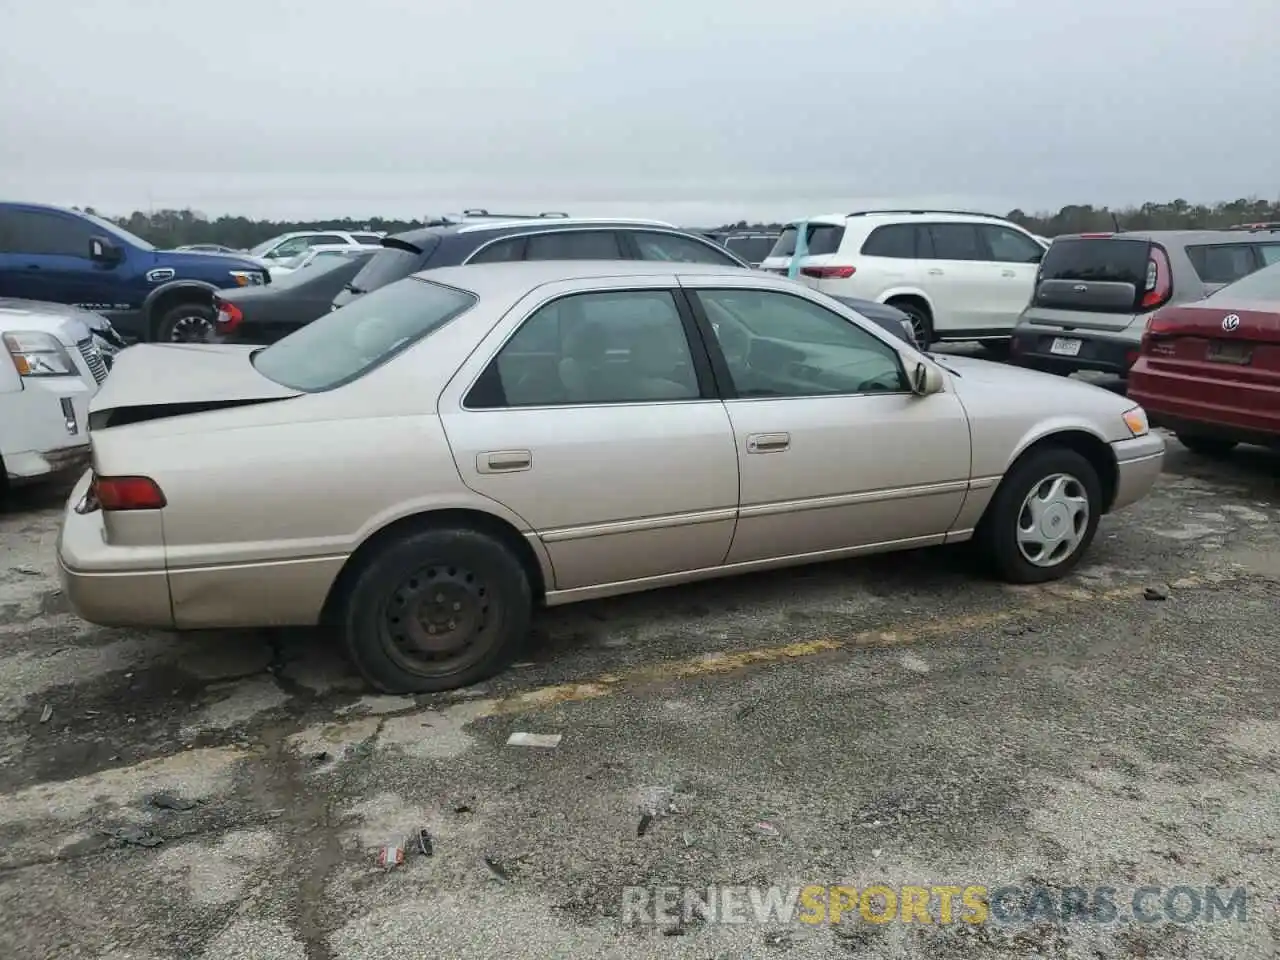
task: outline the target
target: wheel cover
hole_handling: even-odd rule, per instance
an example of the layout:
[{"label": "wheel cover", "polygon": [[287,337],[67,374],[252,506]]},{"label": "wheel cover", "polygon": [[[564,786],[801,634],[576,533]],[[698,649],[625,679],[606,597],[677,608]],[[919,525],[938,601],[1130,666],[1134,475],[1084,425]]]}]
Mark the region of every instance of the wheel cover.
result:
[{"label": "wheel cover", "polygon": [[1060,565],[1079,550],[1090,520],[1090,506],[1087,490],[1077,477],[1064,473],[1056,473],[1046,477],[1033,487],[1024,500],[1016,522],[1016,541],[1021,556],[1034,566],[1045,568]]},{"label": "wheel cover", "polygon": [[482,579],[469,569],[457,565],[437,564],[424,566],[405,579],[389,593],[381,619],[381,630],[387,652],[404,669],[422,676],[437,676],[455,673],[480,659],[491,645],[500,624],[500,604]]},{"label": "wheel cover", "polygon": [[201,314],[192,314],[179,317],[173,324],[169,332],[169,342],[212,342],[216,336],[216,326],[214,321]]}]

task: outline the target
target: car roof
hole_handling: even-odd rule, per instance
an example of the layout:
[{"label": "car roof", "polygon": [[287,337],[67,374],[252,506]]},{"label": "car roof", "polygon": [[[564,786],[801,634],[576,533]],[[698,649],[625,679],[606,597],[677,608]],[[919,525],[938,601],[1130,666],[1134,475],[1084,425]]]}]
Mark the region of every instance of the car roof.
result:
[{"label": "car roof", "polygon": [[601,260],[560,261],[535,261],[501,262],[432,268],[412,274],[415,278],[467,290],[482,296],[489,293],[509,293],[513,289],[531,289],[543,284],[562,281],[641,277],[713,276],[740,279],[745,275],[768,281],[786,281],[775,274],[725,265],[680,263],[653,261]]},{"label": "car roof", "polygon": [[686,233],[691,233],[665,221],[623,218],[537,218],[530,219],[487,221],[470,221],[430,225],[393,235],[389,238],[417,246],[428,237],[489,232],[516,232],[529,228],[538,228],[541,232],[587,226],[610,228],[651,228]]},{"label": "car roof", "polygon": [[1056,236],[1054,240],[1075,239],[1125,239],[1148,240],[1165,244],[1183,244],[1187,245],[1220,243],[1231,244],[1254,242],[1260,239],[1267,241],[1280,241],[1280,231],[1254,230],[1250,231],[1225,229],[1219,230],[1141,230],[1114,232],[1083,232]]},{"label": "car roof", "polygon": [[996,214],[970,211],[915,208],[887,209],[871,209],[842,213],[822,214],[806,218],[789,221],[787,226],[796,227],[802,222],[843,226],[851,222],[864,221],[872,222],[925,220],[941,222],[965,222],[976,220],[1005,224],[1011,223],[1006,217]]}]

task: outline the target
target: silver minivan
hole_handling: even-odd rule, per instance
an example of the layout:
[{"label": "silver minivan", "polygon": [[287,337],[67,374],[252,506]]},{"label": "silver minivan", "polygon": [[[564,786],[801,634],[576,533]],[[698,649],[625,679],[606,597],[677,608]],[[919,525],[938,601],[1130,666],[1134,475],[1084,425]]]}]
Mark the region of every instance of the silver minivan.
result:
[{"label": "silver minivan", "polygon": [[1211,231],[1145,231],[1077,234],[1055,237],[1039,267],[1031,301],[1019,318],[1011,343],[1012,363],[1065,375],[1080,370],[1097,370],[1125,376],[1137,358],[1148,315],[1163,306],[1198,300],[1261,267],[1280,262],[1280,230],[1219,230]]}]

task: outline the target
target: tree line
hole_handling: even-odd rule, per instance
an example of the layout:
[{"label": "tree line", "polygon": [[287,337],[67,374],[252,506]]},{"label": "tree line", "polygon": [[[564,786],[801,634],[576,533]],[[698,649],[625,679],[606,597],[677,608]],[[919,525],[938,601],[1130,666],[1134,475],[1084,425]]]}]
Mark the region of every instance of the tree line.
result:
[{"label": "tree line", "polygon": [[[1194,204],[1182,199],[1164,203],[1145,203],[1140,206],[1114,209],[1104,206],[1068,204],[1056,212],[1028,213],[1018,208],[1007,213],[1007,218],[1035,234],[1050,237],[1067,233],[1123,230],[1177,229],[1217,229],[1258,222],[1280,222],[1280,203],[1247,198],[1213,204]],[[163,249],[189,244],[210,243],[246,250],[269,238],[287,232],[307,230],[377,231],[393,234],[423,227],[426,219],[351,218],[298,221],[255,220],[247,217],[223,215],[213,219],[191,209],[166,209],[150,212],[136,211],[126,217],[111,218],[126,229]],[[779,231],[783,224],[741,221],[712,228],[699,228],[709,231],[748,230]]]}]

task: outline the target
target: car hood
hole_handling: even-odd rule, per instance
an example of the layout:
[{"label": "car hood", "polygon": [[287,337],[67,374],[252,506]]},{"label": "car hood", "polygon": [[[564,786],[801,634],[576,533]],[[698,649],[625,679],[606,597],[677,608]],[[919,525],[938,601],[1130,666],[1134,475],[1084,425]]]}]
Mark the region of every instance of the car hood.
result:
[{"label": "car hood", "polygon": [[300,392],[276,383],[258,373],[251,360],[252,353],[261,347],[214,344],[137,344],[121,352],[116,359],[112,372],[90,404],[90,429],[231,406],[296,397]]},{"label": "car hood", "polygon": [[1124,413],[1137,405],[1132,400],[1088,382],[975,358],[949,355],[933,355],[936,364],[952,373],[952,388],[963,403],[975,427],[999,423],[1011,428],[1019,422],[1030,428],[1038,422],[1052,422],[1061,428],[1082,427],[1108,440],[1127,439],[1130,435],[1122,419]]},{"label": "car hood", "polygon": [[207,272],[217,270],[265,270],[264,265],[255,258],[245,255],[237,255],[203,251],[156,251],[154,255],[156,266],[165,266],[180,270]]},{"label": "car hood", "polygon": [[68,319],[82,324],[90,330],[97,332],[112,330],[111,325],[106,318],[94,312],[73,306],[48,302],[8,298],[0,298],[0,310],[12,316],[19,313],[48,320]]},{"label": "car hood", "polygon": [[90,330],[83,318],[74,311],[37,311],[20,307],[16,309],[5,306],[16,301],[0,301],[0,333],[25,332],[37,332],[51,335],[66,347],[72,347],[90,337]]}]

